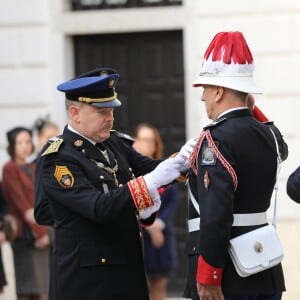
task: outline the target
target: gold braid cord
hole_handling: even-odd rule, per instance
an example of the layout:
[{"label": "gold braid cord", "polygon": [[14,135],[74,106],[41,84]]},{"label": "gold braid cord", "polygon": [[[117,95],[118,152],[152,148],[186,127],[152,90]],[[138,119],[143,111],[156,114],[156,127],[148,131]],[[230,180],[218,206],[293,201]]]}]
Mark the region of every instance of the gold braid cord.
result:
[{"label": "gold braid cord", "polygon": [[213,151],[217,158],[224,167],[227,170],[231,177],[233,182],[234,188],[236,190],[238,183],[238,181],[236,173],[233,168],[230,164],[224,157],[219,150],[215,144],[209,130],[206,130],[201,133],[196,145],[195,146],[190,158],[190,164],[192,169],[196,176],[198,173],[198,158],[201,147],[204,140],[205,138],[207,141],[209,146]]}]

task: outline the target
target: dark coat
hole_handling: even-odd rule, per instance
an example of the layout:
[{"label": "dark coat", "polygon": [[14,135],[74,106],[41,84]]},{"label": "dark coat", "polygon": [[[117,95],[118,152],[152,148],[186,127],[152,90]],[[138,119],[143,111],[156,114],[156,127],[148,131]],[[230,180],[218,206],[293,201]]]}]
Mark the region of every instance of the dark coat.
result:
[{"label": "dark coat", "polygon": [[18,228],[17,231],[17,237],[22,238],[24,234],[24,224],[26,223],[33,233],[35,238],[39,238],[46,234],[47,234],[47,228],[43,226],[37,224],[27,223],[24,216],[25,211],[34,207],[34,187],[35,167],[34,163],[27,164],[25,169],[17,165],[14,160],[11,160],[5,164],[3,168],[3,176],[2,183],[3,191],[7,200],[8,208],[9,213],[16,219]]},{"label": "dark coat", "polygon": [[[212,137],[219,150],[237,173],[238,185],[235,191],[232,177],[215,156],[214,163],[207,165],[203,159],[205,143],[201,147],[198,157],[198,177],[191,170],[189,178],[190,189],[200,205],[200,230],[192,232],[188,235],[186,251],[189,258],[189,267],[188,282],[185,292],[185,296],[189,296],[193,299],[197,299],[196,286],[197,258],[200,254],[209,265],[219,268],[223,268],[222,289],[225,296],[242,295],[261,295],[284,291],[285,287],[281,264],[263,272],[244,278],[240,277],[235,270],[228,253],[229,240],[234,237],[258,227],[254,226],[232,227],[233,213],[253,213],[264,212],[269,208],[275,181],[277,164],[276,159],[277,154],[274,139],[267,125],[255,120],[248,109],[234,110],[222,116],[222,120],[218,120],[209,127]],[[190,202],[189,209],[189,219],[199,216]]]},{"label": "dark coat", "polygon": [[[0,228],[1,232],[4,228],[3,227],[3,218],[4,216],[7,212],[7,205],[5,197],[2,190],[2,186],[0,182]],[[1,248],[1,244],[0,246],[0,294],[2,291],[3,287],[7,284],[6,279],[4,267],[3,262]]]},{"label": "dark coat", "polygon": [[293,172],[292,172],[288,178],[286,187],[287,193],[291,199],[298,203],[300,203],[300,167],[299,167]]},{"label": "dark coat", "polygon": [[[37,165],[36,194],[37,202],[35,208],[35,215],[39,223],[51,222],[51,214],[55,224],[55,240],[53,260],[53,273],[51,279],[52,300],[63,300],[67,299],[78,300],[84,299],[89,300],[120,300],[145,300],[149,299],[147,284],[145,277],[141,239],[140,223],[127,183],[132,178],[140,176],[154,169],[158,162],[142,156],[121,140],[115,133],[105,143],[118,164],[117,177],[118,183],[116,183],[113,176],[97,163],[102,163],[107,168],[108,163],[98,148],[84,138],[72,132],[65,128],[62,138],[63,142],[60,146],[58,151],[39,157]],[[147,220],[150,224],[154,220],[154,216]],[[38,200],[41,195],[48,201]],[[63,175],[67,175],[68,183]],[[49,213],[49,204],[52,213]]]}]

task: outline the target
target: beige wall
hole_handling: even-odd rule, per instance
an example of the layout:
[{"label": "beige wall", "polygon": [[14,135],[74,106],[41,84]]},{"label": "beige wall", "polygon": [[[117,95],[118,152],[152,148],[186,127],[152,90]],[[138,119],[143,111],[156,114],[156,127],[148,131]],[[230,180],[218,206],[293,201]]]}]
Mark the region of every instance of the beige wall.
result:
[{"label": "beige wall", "polygon": [[56,36],[52,29],[52,25],[55,21],[52,17],[50,3],[53,1],[43,0],[30,0],[26,1],[10,0],[1,2],[2,6],[0,12],[0,38],[1,42],[0,53],[0,84],[1,88],[0,99],[0,167],[8,158],[5,150],[6,144],[6,131],[11,128],[18,125],[31,126],[36,118],[45,116],[49,112],[55,121],[61,123],[63,114],[63,109],[55,110],[57,104],[55,98],[54,88],[57,78],[62,78],[61,74],[56,75],[57,70],[64,69],[65,67],[60,68],[61,58],[58,65],[56,59],[56,50],[62,47],[62,41],[54,44]]},{"label": "beige wall", "polygon": [[297,124],[297,120],[300,109],[300,90],[298,71],[300,67],[300,36],[296,34],[300,24],[300,2],[296,0],[285,1],[253,0],[238,1],[234,0],[221,1],[185,0],[183,7],[174,7],[76,12],[76,13],[67,12],[67,0],[29,0],[25,1],[8,0],[3,3],[0,13],[0,80],[1,84],[0,103],[0,167],[8,159],[5,151],[6,141],[5,130],[17,125],[31,126],[35,118],[50,112],[53,119],[63,126],[65,119],[63,104],[63,95],[55,91],[55,85],[73,75],[72,45],[69,37],[74,34],[127,32],[134,31],[172,30],[183,29],[185,81],[186,117],[187,137],[197,136],[204,125],[208,122],[203,106],[199,100],[201,91],[191,87],[191,83],[197,76],[200,70],[203,53],[216,32],[227,30],[239,30],[243,32],[254,55],[256,65],[255,78],[258,85],[264,90],[265,95],[257,97],[257,103],[264,111],[281,129],[289,145],[291,155],[283,165],[280,177],[280,190],[279,217],[299,219],[300,208],[286,197],[285,184],[288,175],[300,162],[298,154],[300,147],[300,140]]},{"label": "beige wall", "polygon": [[[286,178],[300,163],[299,150],[300,140],[297,122],[297,118],[300,111],[300,104],[299,100],[300,90],[298,70],[300,66],[300,37],[297,33],[300,18],[300,1],[237,1],[233,0],[222,2],[216,0],[208,1],[186,1],[189,18],[186,27],[186,37],[185,41],[186,55],[186,66],[188,70],[186,75],[188,119],[194,121],[188,123],[188,133],[196,136],[199,126],[193,126],[205,120],[199,99],[200,93],[195,89],[190,89],[190,83],[199,71],[202,57],[209,42],[217,31],[238,30],[243,32],[253,53],[256,65],[255,77],[257,84],[264,90],[264,95],[257,97],[257,103],[271,120],[275,120],[289,144],[290,154],[288,160],[283,163],[280,177],[279,206],[278,216],[282,218],[295,218],[299,219],[300,207],[288,199],[285,190]],[[194,109],[197,104],[202,113]]]}]

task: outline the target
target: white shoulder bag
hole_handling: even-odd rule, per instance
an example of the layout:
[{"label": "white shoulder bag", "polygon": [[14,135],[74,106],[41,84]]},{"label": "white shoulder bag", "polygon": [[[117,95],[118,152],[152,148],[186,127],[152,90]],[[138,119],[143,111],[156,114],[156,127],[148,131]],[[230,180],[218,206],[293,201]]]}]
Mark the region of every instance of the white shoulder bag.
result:
[{"label": "white shoulder bag", "polygon": [[275,194],[275,199],[272,224],[267,225],[236,237],[230,240],[229,253],[237,273],[242,277],[246,277],[265,270],[279,264],[283,258],[283,248],[276,230],[277,193],[278,191],[278,177],[281,165],[281,160],[277,140],[272,129],[270,129],[274,137],[277,151],[277,169],[276,180],[274,188]]}]

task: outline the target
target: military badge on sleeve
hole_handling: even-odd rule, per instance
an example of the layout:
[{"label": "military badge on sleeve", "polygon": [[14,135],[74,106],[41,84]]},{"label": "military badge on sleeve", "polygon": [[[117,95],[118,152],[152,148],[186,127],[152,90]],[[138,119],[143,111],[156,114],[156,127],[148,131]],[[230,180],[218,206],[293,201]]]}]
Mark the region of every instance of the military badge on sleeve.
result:
[{"label": "military badge on sleeve", "polygon": [[203,147],[201,157],[201,165],[216,165],[216,156],[212,148],[208,145],[207,141],[204,141],[203,143]]},{"label": "military badge on sleeve", "polygon": [[69,188],[73,186],[74,184],[74,179],[73,175],[70,171],[67,166],[60,166],[56,165],[54,176],[60,185],[65,188]]}]

